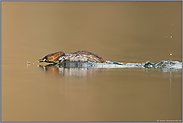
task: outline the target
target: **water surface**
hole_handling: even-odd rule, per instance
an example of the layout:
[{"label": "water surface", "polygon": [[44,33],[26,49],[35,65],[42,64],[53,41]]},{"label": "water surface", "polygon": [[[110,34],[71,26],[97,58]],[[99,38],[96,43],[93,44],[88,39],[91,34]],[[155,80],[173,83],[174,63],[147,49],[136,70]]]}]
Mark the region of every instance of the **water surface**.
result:
[{"label": "water surface", "polygon": [[163,69],[153,68],[148,69],[143,68],[61,68],[53,66],[47,67],[41,67],[47,64],[38,64],[37,60],[50,53],[58,51],[62,51],[68,53],[80,50],[89,50],[101,56],[106,60],[127,63],[146,63],[146,61],[157,63],[163,60],[169,60],[182,62],[181,51],[181,2],[10,2],[2,1],[2,64],[1,94],[2,102],[2,121],[79,121],[147,121],[170,120],[181,120],[181,89],[182,69],[171,69],[164,71]]}]

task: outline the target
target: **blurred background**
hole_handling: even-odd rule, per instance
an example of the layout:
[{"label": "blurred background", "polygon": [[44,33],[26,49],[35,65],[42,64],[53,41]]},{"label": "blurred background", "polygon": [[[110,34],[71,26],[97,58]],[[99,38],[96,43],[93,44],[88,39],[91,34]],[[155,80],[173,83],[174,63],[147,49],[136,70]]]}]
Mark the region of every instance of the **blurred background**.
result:
[{"label": "blurred background", "polygon": [[6,63],[10,61],[26,62],[28,60],[34,60],[40,58],[49,53],[60,51],[67,53],[73,52],[79,50],[89,50],[101,56],[107,60],[129,62],[146,62],[144,61],[158,62],[162,60],[175,60],[182,61],[181,56],[181,2],[2,2],[2,63]]}]

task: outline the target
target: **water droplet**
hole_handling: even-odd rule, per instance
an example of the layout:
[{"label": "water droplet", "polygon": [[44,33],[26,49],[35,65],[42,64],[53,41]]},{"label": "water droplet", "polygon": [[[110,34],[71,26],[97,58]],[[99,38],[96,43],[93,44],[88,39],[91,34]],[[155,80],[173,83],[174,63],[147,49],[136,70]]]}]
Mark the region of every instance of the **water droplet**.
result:
[{"label": "water droplet", "polygon": [[27,61],[27,64],[30,64],[30,61]]},{"label": "water droplet", "polygon": [[171,34],[170,38],[172,39],[173,37]]},{"label": "water droplet", "polygon": [[170,55],[173,55],[171,52]]}]

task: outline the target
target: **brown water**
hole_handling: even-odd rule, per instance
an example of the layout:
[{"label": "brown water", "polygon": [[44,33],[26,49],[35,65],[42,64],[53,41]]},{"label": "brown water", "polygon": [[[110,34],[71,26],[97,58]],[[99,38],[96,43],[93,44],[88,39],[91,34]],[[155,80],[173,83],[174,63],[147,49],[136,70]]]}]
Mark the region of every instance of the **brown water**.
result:
[{"label": "brown water", "polygon": [[[125,62],[137,62],[139,63],[149,61],[154,62],[158,62],[162,60],[175,60],[182,61],[181,52],[181,2],[8,2],[2,1],[2,43],[2,79],[1,83],[2,91],[1,95],[2,99],[2,121],[148,121],[167,120],[180,121],[182,115],[181,104],[181,78],[182,70],[173,70],[169,72],[163,72],[158,69],[136,69],[138,68],[99,69],[95,68],[91,69],[62,68],[52,67],[45,68],[38,65],[37,60],[47,54],[60,50],[67,53],[79,50],[88,50],[98,54],[107,60]],[[27,65],[27,61],[30,61],[30,65]]]}]

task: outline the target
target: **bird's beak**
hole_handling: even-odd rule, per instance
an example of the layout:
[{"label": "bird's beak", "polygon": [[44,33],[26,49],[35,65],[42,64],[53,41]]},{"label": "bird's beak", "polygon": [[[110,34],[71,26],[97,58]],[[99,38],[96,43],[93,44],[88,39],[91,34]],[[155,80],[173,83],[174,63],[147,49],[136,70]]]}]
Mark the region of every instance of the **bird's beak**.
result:
[{"label": "bird's beak", "polygon": [[44,59],[39,59],[38,62],[45,62],[46,61],[45,57]]}]

